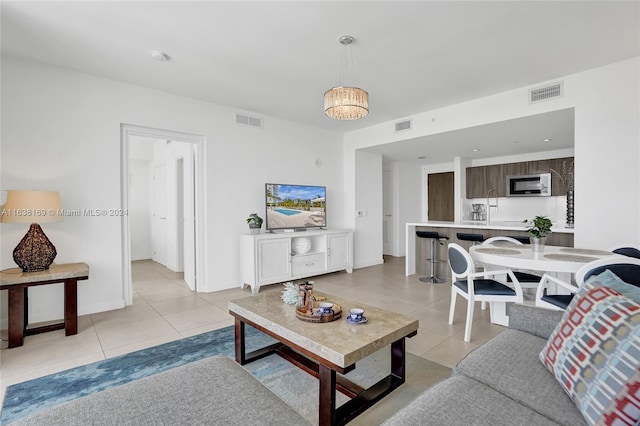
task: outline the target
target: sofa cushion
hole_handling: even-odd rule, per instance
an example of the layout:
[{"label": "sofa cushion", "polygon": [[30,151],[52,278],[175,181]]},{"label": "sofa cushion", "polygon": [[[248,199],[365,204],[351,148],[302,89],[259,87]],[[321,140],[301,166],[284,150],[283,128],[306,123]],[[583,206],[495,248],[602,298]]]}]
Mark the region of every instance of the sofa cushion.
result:
[{"label": "sofa cushion", "polygon": [[509,319],[509,328],[523,331],[542,338],[546,341],[553,332],[563,316],[564,311],[560,311],[544,309],[537,307],[514,303],[508,305]]},{"label": "sofa cushion", "polygon": [[552,421],[502,395],[489,387],[465,376],[453,376],[439,383],[420,395],[406,407],[396,413],[382,424],[388,426],[463,425],[491,426],[502,425],[526,425],[531,426],[554,425]]},{"label": "sofa cushion", "polygon": [[575,402],[589,424],[604,422],[608,424],[633,425],[640,419],[640,376],[638,359],[640,359],[640,305],[611,288],[601,286],[598,281],[583,283],[540,355],[540,359],[554,375],[565,391]]},{"label": "sofa cushion", "polygon": [[290,424],[303,425],[309,423],[233,360],[222,356],[215,356],[191,363],[151,376],[68,402],[60,406],[17,420],[16,425],[152,425],[209,425],[213,424],[230,425],[275,425]]},{"label": "sofa cushion", "polygon": [[538,357],[541,350],[545,345],[545,339],[517,330],[507,329],[469,354],[454,368],[454,374],[463,375],[476,380],[560,424],[573,426],[585,424],[584,419],[573,402],[566,394],[546,368],[540,362]]}]

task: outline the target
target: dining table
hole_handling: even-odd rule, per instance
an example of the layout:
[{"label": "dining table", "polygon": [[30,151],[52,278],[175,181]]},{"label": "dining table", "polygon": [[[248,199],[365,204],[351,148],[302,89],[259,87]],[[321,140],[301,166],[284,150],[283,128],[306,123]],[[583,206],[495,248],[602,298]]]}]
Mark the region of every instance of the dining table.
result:
[{"label": "dining table", "polygon": [[497,242],[493,244],[472,246],[469,252],[474,261],[486,265],[494,265],[502,268],[531,270],[553,275],[567,282],[571,282],[572,275],[576,273],[581,267],[590,262],[606,258],[614,259],[619,258],[624,259],[624,256],[607,251],[595,249],[555,246],[546,245],[541,252],[534,251],[531,245],[525,244],[521,245],[509,242]]},{"label": "dining table", "polygon": [[[526,270],[548,274],[570,284],[576,272],[585,265],[593,261],[610,258],[613,262],[617,259],[624,259],[624,256],[607,251],[595,249],[544,245],[543,251],[533,251],[533,246],[526,244],[518,244],[510,242],[499,241],[491,244],[471,246],[469,252],[475,263],[484,266],[486,271],[507,269]],[[505,304],[501,305],[495,305],[494,322],[501,325],[508,325],[508,318]],[[559,287],[553,290],[560,293],[567,292],[564,288]],[[495,279],[506,281],[506,276],[496,276]]]}]

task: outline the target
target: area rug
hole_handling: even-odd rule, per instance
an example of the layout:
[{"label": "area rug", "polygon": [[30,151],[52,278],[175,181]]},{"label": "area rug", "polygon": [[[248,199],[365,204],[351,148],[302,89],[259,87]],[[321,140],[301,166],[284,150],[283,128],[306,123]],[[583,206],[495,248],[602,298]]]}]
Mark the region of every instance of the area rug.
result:
[{"label": "area rug", "polygon": [[[68,401],[161,372],[191,362],[215,355],[234,357],[234,335],[233,326],[220,329],[60,372],[7,387],[5,398],[0,418],[0,424],[4,425],[23,417]],[[249,364],[244,367],[273,392],[313,423],[317,423],[318,384],[316,379],[276,355],[273,355]],[[370,386],[389,373],[390,351],[386,348],[359,362],[356,369],[346,375],[351,380],[364,387]],[[429,380],[419,380],[419,388],[425,387],[449,375],[450,369],[409,354],[407,359],[408,383],[413,375],[417,377],[428,372]],[[247,351],[270,345],[274,340],[247,325],[246,330]],[[346,402],[347,398],[338,392],[337,399],[338,406]]]}]

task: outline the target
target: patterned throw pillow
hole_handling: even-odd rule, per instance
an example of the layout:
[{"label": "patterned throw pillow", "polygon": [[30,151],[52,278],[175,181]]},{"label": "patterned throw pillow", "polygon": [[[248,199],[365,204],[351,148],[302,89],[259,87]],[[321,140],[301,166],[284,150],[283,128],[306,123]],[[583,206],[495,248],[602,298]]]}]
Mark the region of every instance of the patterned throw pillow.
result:
[{"label": "patterned throw pillow", "polygon": [[589,277],[586,281],[596,286],[600,285],[601,286],[609,287],[636,302],[640,303],[640,287],[639,287],[626,283],[610,270],[607,269],[600,273],[600,274]]},{"label": "patterned throw pillow", "polygon": [[575,403],[589,424],[634,425],[640,420],[640,305],[610,288],[586,282],[578,291],[540,355],[541,360]]}]

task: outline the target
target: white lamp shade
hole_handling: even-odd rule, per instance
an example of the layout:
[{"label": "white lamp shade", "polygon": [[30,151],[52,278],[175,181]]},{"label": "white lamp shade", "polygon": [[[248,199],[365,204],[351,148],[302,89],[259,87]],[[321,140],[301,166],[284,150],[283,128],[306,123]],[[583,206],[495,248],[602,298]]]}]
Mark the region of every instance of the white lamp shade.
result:
[{"label": "white lamp shade", "polygon": [[63,217],[60,200],[59,193],[55,191],[17,190],[7,190],[7,197],[5,205],[0,207],[0,221],[6,223],[40,223],[62,221]]}]

